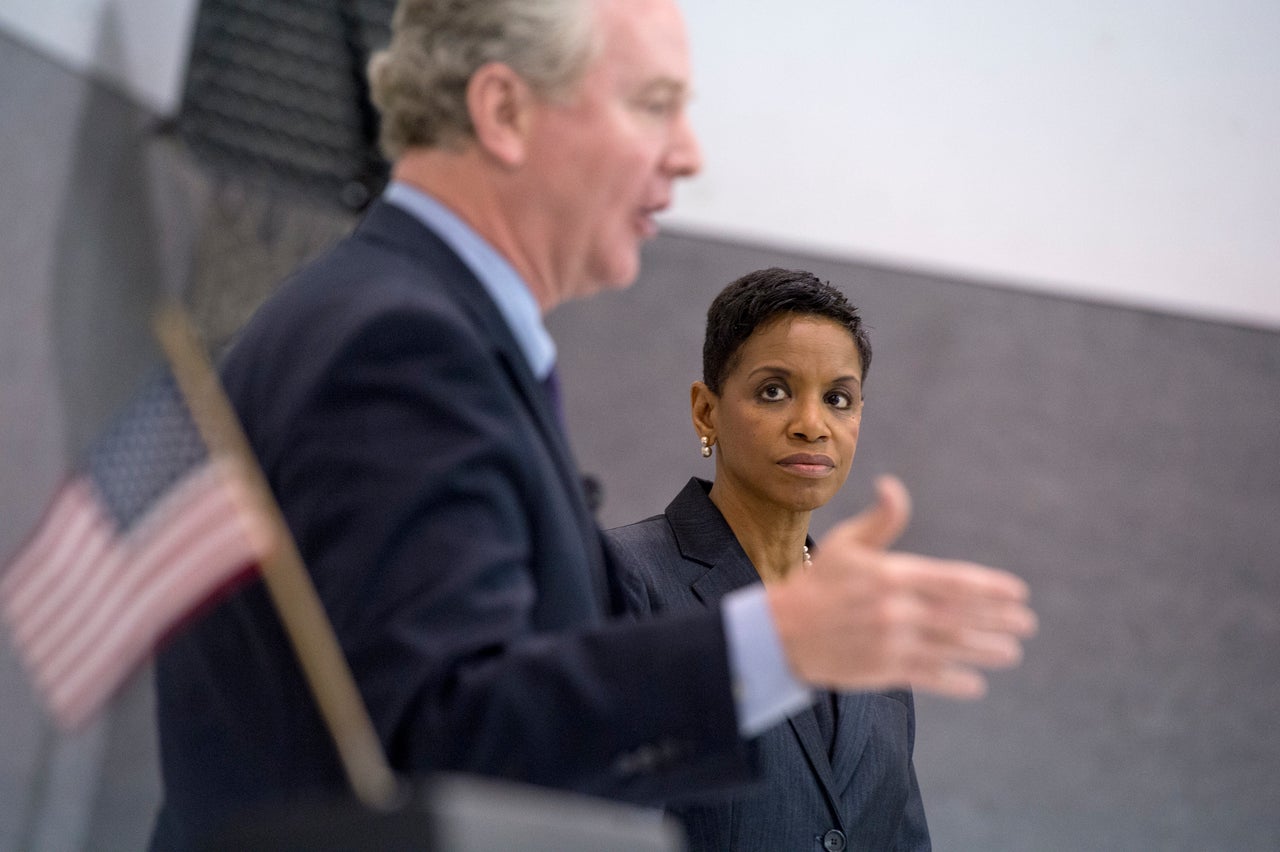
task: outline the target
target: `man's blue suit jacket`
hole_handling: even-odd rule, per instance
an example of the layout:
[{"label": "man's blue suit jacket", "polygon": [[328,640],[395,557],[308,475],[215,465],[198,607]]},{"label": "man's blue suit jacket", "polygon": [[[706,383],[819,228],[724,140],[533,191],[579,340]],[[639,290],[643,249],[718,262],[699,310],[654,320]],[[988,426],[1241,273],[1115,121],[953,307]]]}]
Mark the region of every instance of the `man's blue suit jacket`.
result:
[{"label": "man's blue suit jacket", "polygon": [[[670,808],[685,822],[692,852],[715,850],[929,850],[930,840],[913,762],[915,715],[911,692],[838,693],[834,744],[823,738],[813,708],[805,710],[762,734],[756,741],[762,782],[748,793],[731,799]],[[606,546],[618,574],[628,610],[644,617],[663,617],[675,612],[715,610],[726,593],[759,580],[757,572],[708,494],[709,483],[693,478],[661,515],[606,532]]]},{"label": "man's blue suit jacket", "polygon": [[[377,202],[353,234],[290,280],[253,316],[223,364],[223,380],[321,595],[393,767],[409,776],[444,769],[482,773],[635,801],[655,801],[744,781],[752,775],[749,750],[737,735],[723,628],[714,610],[640,624],[612,620],[611,577],[568,445],[553,410],[493,302],[464,263],[432,232],[400,208]],[[345,787],[335,753],[260,581],[225,600],[170,643],[157,660],[157,694],[164,792],[152,848],[187,848],[244,806],[287,803]]]}]

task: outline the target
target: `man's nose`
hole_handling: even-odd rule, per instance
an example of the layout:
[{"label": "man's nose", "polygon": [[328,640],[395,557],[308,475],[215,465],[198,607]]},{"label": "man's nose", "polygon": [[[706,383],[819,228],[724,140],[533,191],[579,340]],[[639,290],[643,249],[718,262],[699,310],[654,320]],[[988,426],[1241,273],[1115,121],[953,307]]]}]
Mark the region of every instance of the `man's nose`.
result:
[{"label": "man's nose", "polygon": [[687,113],[682,111],[678,119],[673,138],[665,163],[667,169],[673,177],[689,177],[699,172],[702,167],[702,157],[699,143]]}]

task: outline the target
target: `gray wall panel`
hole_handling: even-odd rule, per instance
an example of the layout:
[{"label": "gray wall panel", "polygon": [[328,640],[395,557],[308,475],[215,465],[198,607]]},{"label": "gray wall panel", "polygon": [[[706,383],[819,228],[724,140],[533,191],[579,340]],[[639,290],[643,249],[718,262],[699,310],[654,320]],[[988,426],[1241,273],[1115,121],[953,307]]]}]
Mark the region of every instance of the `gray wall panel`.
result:
[{"label": "gray wall panel", "polygon": [[653,245],[643,279],[630,291],[563,308],[552,319],[564,366],[571,423],[580,457],[605,483],[604,521],[616,524],[659,511],[689,474],[712,472],[699,456],[688,414],[688,383],[699,376],[702,314],[716,291],[739,274],[765,264],[809,268],[845,289],[869,320],[874,351],[859,455],[846,490],[816,521],[819,529],[869,501],[874,474],[895,471],[915,495],[916,518],[901,543],[907,549],[1009,566],[1029,579],[1043,623],[1022,669],[993,677],[990,697],[974,705],[921,697],[918,767],[939,849],[1255,849],[1280,844],[1280,734],[1268,719],[1280,705],[1274,658],[1280,634],[1280,335],[674,235]]}]

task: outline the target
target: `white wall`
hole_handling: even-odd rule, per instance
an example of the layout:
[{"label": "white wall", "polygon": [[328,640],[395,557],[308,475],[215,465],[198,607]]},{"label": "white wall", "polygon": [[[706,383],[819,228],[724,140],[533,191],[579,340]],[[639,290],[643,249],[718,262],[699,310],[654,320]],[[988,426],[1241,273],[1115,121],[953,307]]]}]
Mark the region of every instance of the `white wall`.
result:
[{"label": "white wall", "polygon": [[[919,0],[683,0],[692,38],[698,95],[693,113],[706,150],[707,171],[682,191],[668,223],[688,230],[881,263],[1280,329],[1280,22],[1277,0]],[[0,25],[73,66],[115,81],[159,113],[177,108],[195,0],[0,0]]]},{"label": "white wall", "polygon": [[169,114],[176,110],[180,102],[197,0],[0,0],[0,29],[20,38],[71,68],[112,83],[158,114]]},{"label": "white wall", "polygon": [[697,93],[693,115],[706,152],[706,172],[682,191],[668,223],[699,231],[1124,303],[1280,329],[1280,4],[1273,0],[951,0],[683,0],[693,45]]}]

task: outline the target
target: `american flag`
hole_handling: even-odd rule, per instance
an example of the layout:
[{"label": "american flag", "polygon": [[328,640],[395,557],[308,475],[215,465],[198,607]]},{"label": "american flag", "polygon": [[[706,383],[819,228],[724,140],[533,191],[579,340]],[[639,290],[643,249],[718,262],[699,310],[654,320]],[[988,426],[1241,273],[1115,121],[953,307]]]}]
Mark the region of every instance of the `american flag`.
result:
[{"label": "american flag", "polygon": [[209,453],[168,369],[161,368],[92,443],[82,461],[54,497],[41,522],[0,578],[0,616],[10,629],[19,654],[58,724],[72,730],[87,722],[150,655],[161,640],[202,605],[227,590],[254,567],[265,546],[234,465]]}]

